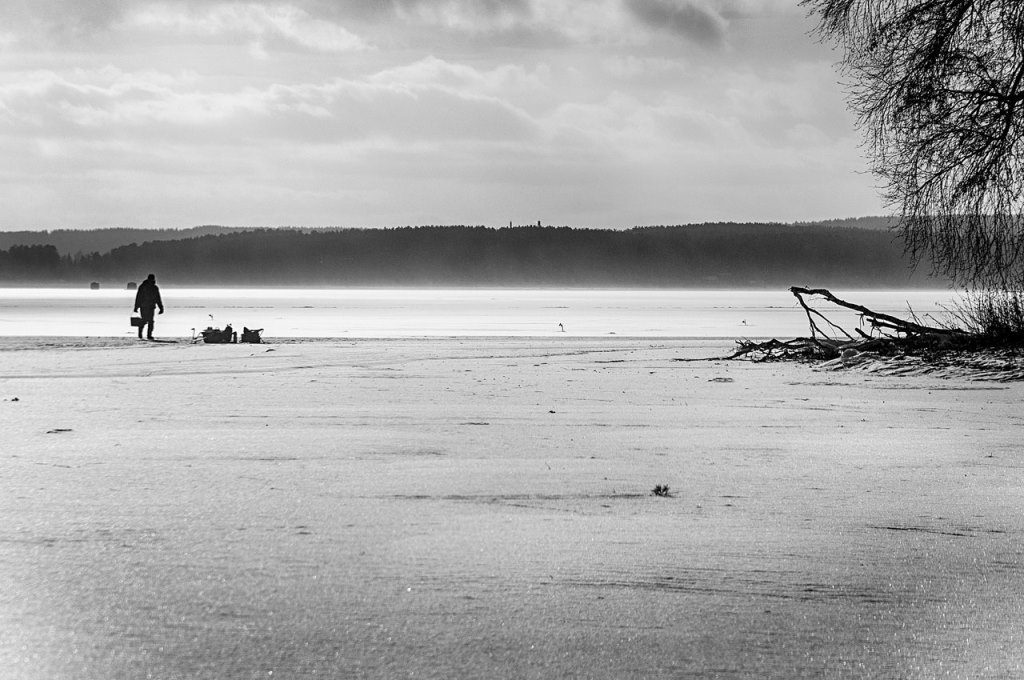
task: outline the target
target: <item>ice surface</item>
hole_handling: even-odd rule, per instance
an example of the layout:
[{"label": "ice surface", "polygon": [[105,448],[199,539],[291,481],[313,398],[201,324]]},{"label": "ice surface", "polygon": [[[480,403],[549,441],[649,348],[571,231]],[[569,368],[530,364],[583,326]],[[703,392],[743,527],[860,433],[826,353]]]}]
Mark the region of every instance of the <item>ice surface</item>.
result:
[{"label": "ice surface", "polygon": [[[635,337],[790,337],[807,334],[807,320],[789,291],[600,290],[442,289],[183,289],[164,286],[162,292],[167,312],[156,319],[156,334],[162,337],[190,337],[207,327],[263,328],[267,337],[287,338],[304,337],[435,337],[439,336],[542,337],[564,333],[578,337],[624,336]],[[0,336],[132,337],[136,331],[127,325],[134,299],[134,291],[67,289],[0,289]],[[842,291],[846,298],[877,311],[906,317],[910,308],[918,315],[937,314],[952,301],[950,291]],[[859,323],[855,314],[824,308],[850,328]]]},{"label": "ice surface", "polygon": [[[0,342],[0,517],[0,676],[12,680],[316,678],[855,678],[1020,677],[1024,620],[1024,487],[1021,483],[1024,385],[816,372],[805,366],[673,361],[725,352],[724,342],[559,338],[327,341],[254,346],[83,342]],[[649,493],[658,484],[671,487],[667,499]]]}]

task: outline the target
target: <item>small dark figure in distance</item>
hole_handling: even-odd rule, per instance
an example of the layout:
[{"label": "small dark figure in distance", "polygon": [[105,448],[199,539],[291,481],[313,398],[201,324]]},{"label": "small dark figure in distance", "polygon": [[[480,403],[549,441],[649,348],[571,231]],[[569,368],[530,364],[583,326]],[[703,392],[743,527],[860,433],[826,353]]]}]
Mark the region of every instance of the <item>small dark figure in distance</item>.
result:
[{"label": "small dark figure in distance", "polygon": [[164,308],[154,274],[149,274],[146,280],[138,286],[134,306],[134,311],[139,312],[143,323],[138,327],[138,337],[142,339],[143,327],[147,328],[147,338],[153,340],[154,318],[155,310],[159,307],[159,313],[164,314]]}]

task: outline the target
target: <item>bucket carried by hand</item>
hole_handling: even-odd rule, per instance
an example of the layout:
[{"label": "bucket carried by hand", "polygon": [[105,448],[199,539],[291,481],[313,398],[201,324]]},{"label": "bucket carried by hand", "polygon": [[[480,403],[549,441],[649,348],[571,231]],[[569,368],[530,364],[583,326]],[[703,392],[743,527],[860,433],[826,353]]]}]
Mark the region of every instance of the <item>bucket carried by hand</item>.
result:
[{"label": "bucket carried by hand", "polygon": [[137,316],[130,316],[130,325],[133,327],[141,327],[144,325],[141,317]]}]

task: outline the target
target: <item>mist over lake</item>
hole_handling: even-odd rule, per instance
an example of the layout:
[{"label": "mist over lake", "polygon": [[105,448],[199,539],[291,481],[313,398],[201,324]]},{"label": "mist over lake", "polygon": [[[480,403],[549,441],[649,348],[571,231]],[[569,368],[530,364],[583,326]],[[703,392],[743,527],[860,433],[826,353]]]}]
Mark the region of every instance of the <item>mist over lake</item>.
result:
[{"label": "mist over lake", "polygon": [[[704,337],[792,337],[807,334],[806,317],[788,290],[488,289],[416,288],[181,288],[167,285],[161,288],[167,313],[157,317],[156,335],[165,338],[190,338],[205,327],[263,328],[265,338],[343,338],[471,336],[543,336]],[[128,324],[135,294],[132,290],[51,288],[0,288],[0,336],[133,336],[135,331]],[[955,294],[945,290],[833,291],[874,310],[895,315],[940,315],[952,302]],[[825,309],[827,313],[851,327],[857,324],[856,314]]]}]

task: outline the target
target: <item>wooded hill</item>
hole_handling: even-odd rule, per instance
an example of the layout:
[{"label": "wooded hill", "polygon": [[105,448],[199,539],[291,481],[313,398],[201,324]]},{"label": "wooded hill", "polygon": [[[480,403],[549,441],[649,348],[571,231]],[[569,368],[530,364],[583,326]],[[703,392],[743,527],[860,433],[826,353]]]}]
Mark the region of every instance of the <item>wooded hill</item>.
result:
[{"label": "wooded hill", "polygon": [[62,229],[47,231],[22,231],[0,232],[0,251],[16,245],[53,245],[61,255],[77,255],[93,253],[105,253],[120,246],[151,241],[168,241],[207,235],[215,235],[251,231],[251,228],[229,227],[208,225],[181,229],[105,228],[86,230]]},{"label": "wooded hill", "polygon": [[237,229],[115,246],[108,250],[61,252],[57,245],[23,242],[0,251],[0,281],[11,284],[84,285],[92,281],[121,286],[154,271],[163,285],[320,286],[551,286],[740,288],[817,285],[870,288],[937,287],[947,283],[910,270],[891,231],[805,224],[719,224],[641,227],[621,231],[559,227],[492,228],[459,226],[433,226],[386,229]]}]

